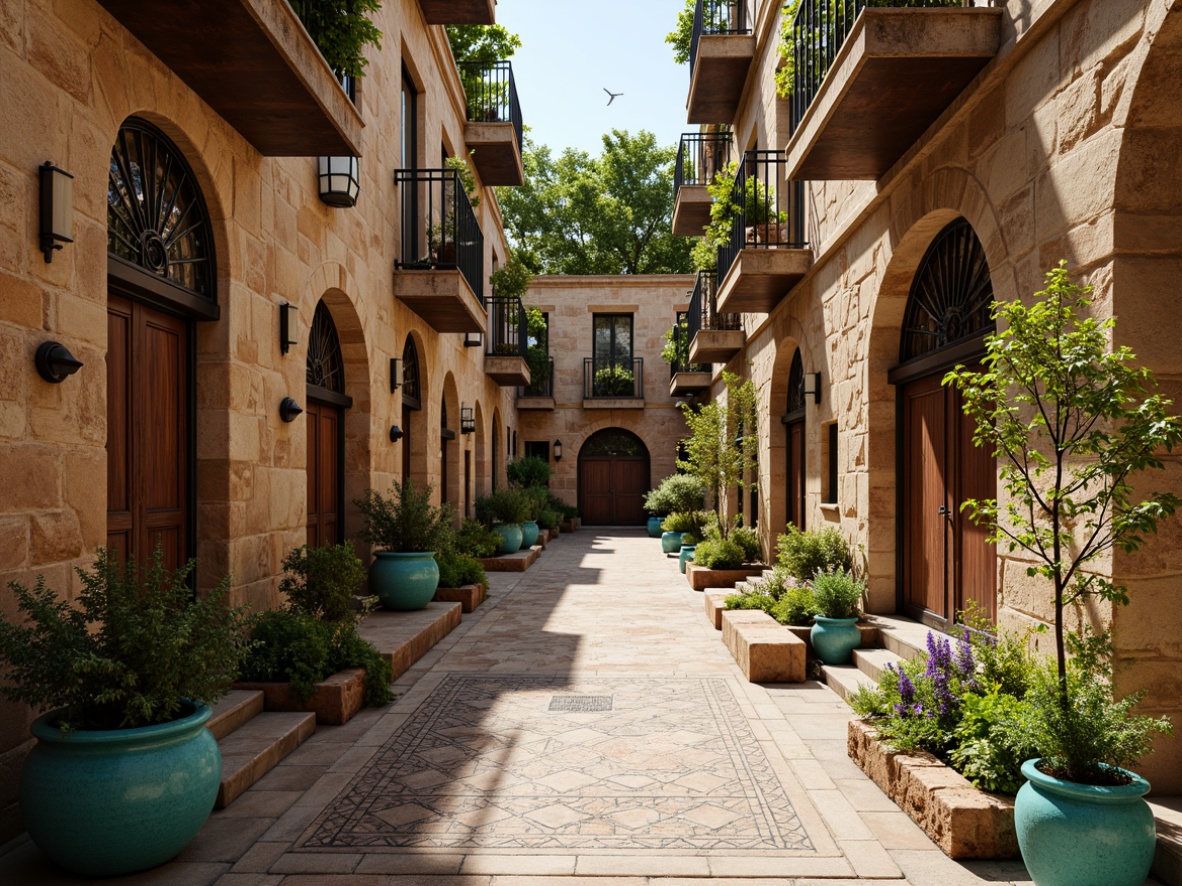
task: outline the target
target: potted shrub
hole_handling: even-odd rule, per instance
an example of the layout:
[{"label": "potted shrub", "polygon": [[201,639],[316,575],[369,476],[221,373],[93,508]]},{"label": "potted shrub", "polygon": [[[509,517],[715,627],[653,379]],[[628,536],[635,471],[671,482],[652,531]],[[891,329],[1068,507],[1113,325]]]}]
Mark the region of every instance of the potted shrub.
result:
[{"label": "potted shrub", "polygon": [[814,650],[823,663],[832,665],[849,663],[852,651],[860,645],[862,635],[857,627],[857,610],[865,591],[865,582],[854,577],[853,573],[840,569],[817,573],[812,579],[813,616],[814,622],[810,632],[810,641]]},{"label": "potted shrub", "polygon": [[651,538],[662,537],[662,519],[675,512],[690,512],[703,510],[705,497],[705,486],[700,478],[691,474],[679,474],[671,475],[663,479],[658,487],[645,494],[644,507],[651,515],[648,521],[648,532]]},{"label": "potted shrub", "polygon": [[432,506],[430,502],[431,486],[420,489],[409,478],[402,482],[392,481],[391,495],[385,497],[370,488],[362,498],[354,500],[366,523],[358,537],[377,548],[369,577],[371,593],[377,596],[383,608],[396,611],[411,611],[425,608],[430,602],[437,586],[439,575],[433,553],[449,541],[452,511],[449,505]]},{"label": "potted shrub", "polygon": [[[1019,300],[994,306],[999,331],[987,336],[982,371],[958,367],[944,379],[960,389],[966,412],[976,420],[975,443],[993,449],[1008,502],[1003,510],[996,499],[966,501],[970,515],[990,528],[990,540],[1021,552],[1031,576],[1040,576],[1050,585],[1056,657],[1055,677],[1037,684],[1030,692],[1040,757],[1022,764],[1028,782],[1019,791],[1015,811],[1018,841],[1029,872],[1038,886],[1142,884],[1153,859],[1155,843],[1153,818],[1141,799],[1149,784],[1126,768],[1149,748],[1148,733],[1169,730],[1168,721],[1129,716],[1137,694],[1117,700],[1110,676],[1097,666],[1076,673],[1068,661],[1067,609],[1093,599],[1115,606],[1129,602],[1126,589],[1088,567],[1116,548],[1130,553],[1180,504],[1177,496],[1158,492],[1139,502],[1134,497],[1134,477],[1144,470],[1164,468],[1159,455],[1182,440],[1182,423],[1167,411],[1172,402],[1157,394],[1151,371],[1137,365],[1129,348],[1110,346],[1116,321],[1091,318],[1089,288],[1072,284],[1062,261],[1029,306]],[[1110,651],[1103,648],[1089,657],[1099,662]],[[1090,648],[1079,639],[1076,650]]]},{"label": "potted shrub", "polygon": [[478,519],[490,527],[501,536],[503,553],[510,554],[520,550],[523,540],[522,523],[529,518],[530,503],[520,489],[500,489],[486,497],[478,498],[475,503],[475,510]]},{"label": "potted shrub", "polygon": [[681,544],[679,556],[679,570],[683,575],[685,572],[687,563],[694,560],[694,552],[699,539],[691,532],[686,532],[681,535]]},{"label": "potted shrub", "polygon": [[32,589],[11,582],[22,620],[18,625],[0,618],[0,694],[46,712],[31,725],[37,743],[24,764],[20,790],[22,813],[32,841],[60,866],[86,876],[115,876],[153,867],[173,858],[193,839],[213,809],[221,777],[221,760],[216,741],[205,727],[212,703],[229,689],[246,649],[244,609],[227,607],[228,578],[203,597],[195,595],[188,583],[193,561],[173,573],[165,568],[159,548],[148,562],[120,564],[109,551],[100,549],[92,570],[76,570],[82,585],[75,609],[39,578]]},{"label": "potted shrub", "polygon": [[688,531],[701,537],[706,519],[705,513],[700,511],[678,511],[671,514],[663,520],[661,525],[664,532],[661,538],[663,553],[668,554],[676,553],[680,550],[682,535]]},{"label": "potted shrub", "polygon": [[511,484],[523,491],[527,500],[528,508],[527,518],[522,523],[522,547],[528,548],[537,543],[540,530],[537,520],[549,499],[548,483],[551,473],[550,466],[546,460],[536,456],[528,456],[509,462],[506,466],[506,474]]}]

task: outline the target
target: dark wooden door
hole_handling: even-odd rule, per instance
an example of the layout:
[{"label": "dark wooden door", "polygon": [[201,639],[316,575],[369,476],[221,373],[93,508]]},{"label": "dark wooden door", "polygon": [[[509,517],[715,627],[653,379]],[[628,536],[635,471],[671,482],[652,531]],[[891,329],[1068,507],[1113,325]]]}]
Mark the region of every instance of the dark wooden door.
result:
[{"label": "dark wooden door", "polygon": [[979,613],[993,621],[996,617],[996,546],[987,542],[988,529],[972,520],[968,511],[960,511],[965,500],[992,498],[997,496],[997,473],[996,460],[988,448],[973,446],[974,421],[963,413],[962,399],[958,391],[949,391],[954,421],[956,469],[953,502],[951,514],[955,563],[954,587],[956,611],[963,611],[972,603],[976,603]]},{"label": "dark wooden door", "polygon": [[342,539],[341,523],[342,489],[341,485],[343,412],[340,408],[309,399],[306,412],[308,440],[308,458],[307,462],[308,498],[307,543],[312,546],[339,543]]},{"label": "dark wooden door", "polygon": [[582,519],[584,523],[601,525],[612,524],[643,524],[647,518],[643,508],[643,497],[648,485],[648,460],[642,456],[597,456],[580,459],[579,486],[582,504]]},{"label": "dark wooden door", "polygon": [[402,424],[401,429],[404,435],[401,439],[402,453],[402,481],[404,482],[411,476],[411,443],[412,439],[411,430],[412,426],[411,422],[413,411],[412,407],[404,405],[402,409]]},{"label": "dark wooden door", "polygon": [[582,497],[582,519],[585,524],[609,524],[614,522],[614,514],[612,490],[613,468],[612,460],[607,458],[589,458],[581,461],[579,484]]},{"label": "dark wooden door", "polygon": [[786,426],[787,444],[787,508],[786,521],[802,531],[805,529],[805,422],[795,420]]},{"label": "dark wooden door", "polygon": [[648,485],[648,465],[646,459],[617,457],[614,461],[614,475],[613,479],[614,501],[616,510],[614,522],[622,524],[644,524],[648,518],[643,506],[643,497]]},{"label": "dark wooden door", "polygon": [[192,454],[190,407],[191,374],[190,329],[186,322],[111,293],[108,298],[107,409],[108,501],[107,544],[121,559],[131,555],[143,562],[160,546],[166,567],[176,570],[190,555],[190,461]]}]

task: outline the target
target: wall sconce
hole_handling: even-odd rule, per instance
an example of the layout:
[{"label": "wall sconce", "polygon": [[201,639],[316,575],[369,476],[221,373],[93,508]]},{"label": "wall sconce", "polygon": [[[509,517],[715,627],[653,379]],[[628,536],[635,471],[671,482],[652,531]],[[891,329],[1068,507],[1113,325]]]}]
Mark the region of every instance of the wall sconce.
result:
[{"label": "wall sconce", "polygon": [[286,354],[294,345],[298,344],[297,330],[298,326],[297,314],[298,310],[297,306],[289,303],[284,303],[279,306],[280,333],[279,331],[281,353]]},{"label": "wall sconce", "polygon": [[54,251],[62,248],[61,243],[74,243],[73,196],[72,185],[74,176],[47,161],[40,168],[40,247],[44,254],[46,263],[51,263]]},{"label": "wall sconce", "polygon": [[280,404],[279,410],[282,420],[286,423],[292,422],[304,411],[292,397],[284,397]]},{"label": "wall sconce", "polygon": [[390,392],[393,393],[403,384],[401,360],[400,358],[390,358]]},{"label": "wall sconce", "polygon": [[475,429],[474,408],[465,406],[461,403],[461,434],[466,434],[473,433]]},{"label": "wall sconce", "polygon": [[482,333],[473,333],[469,332],[465,334],[464,347],[481,347],[483,343],[482,337]]},{"label": "wall sconce", "polygon": [[402,429],[396,425],[391,427],[389,435],[391,442],[397,442],[404,437],[404,433]]},{"label": "wall sconce", "polygon": [[556,439],[553,444],[553,454],[555,462],[561,461],[563,452],[562,444],[560,440]]},{"label": "wall sconce", "polygon": [[359,162],[357,157],[334,157],[320,156],[318,162],[319,196],[323,203],[336,207],[348,208],[355,206],[359,195],[360,184],[359,177]]},{"label": "wall sconce", "polygon": [[35,354],[35,366],[39,375],[46,381],[55,384],[60,383],[80,369],[84,364],[76,358],[60,343],[48,341],[40,345]]},{"label": "wall sconce", "polygon": [[821,401],[821,373],[815,372],[813,373],[805,373],[803,379],[802,392],[805,397],[809,396],[813,396],[815,405],[819,405]]}]

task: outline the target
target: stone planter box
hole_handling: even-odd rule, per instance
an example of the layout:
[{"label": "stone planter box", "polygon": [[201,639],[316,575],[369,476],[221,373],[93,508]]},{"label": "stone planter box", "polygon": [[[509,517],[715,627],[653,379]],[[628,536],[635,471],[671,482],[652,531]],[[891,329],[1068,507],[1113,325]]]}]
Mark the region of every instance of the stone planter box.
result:
[{"label": "stone planter box", "polygon": [[952,859],[988,859],[1017,858],[1019,853],[1014,823],[1014,798],[987,793],[976,788],[962,776],[930,754],[922,753],[906,754],[892,750],[878,741],[873,726],[856,718],[848,723],[848,756]]},{"label": "stone planter box", "polygon": [[686,576],[691,588],[696,591],[703,591],[707,588],[733,588],[736,584],[753,576],[761,575],[766,567],[759,565],[747,565],[739,569],[731,570],[724,570],[708,569],[691,563],[687,563]]},{"label": "stone planter box", "polygon": [[577,530],[579,521],[578,518],[573,518],[566,521],[561,524],[561,530],[568,532],[573,532]]},{"label": "stone planter box", "polygon": [[316,684],[313,696],[307,702],[301,701],[294,696],[290,682],[237,682],[233,688],[251,691],[262,691],[264,698],[264,711],[306,712],[314,713],[318,724],[343,725],[361,709],[365,683],[365,670],[359,668],[342,671]]},{"label": "stone planter box", "polygon": [[433,597],[433,601],[440,602],[461,602],[462,613],[470,613],[486,599],[486,587],[482,584],[460,586],[459,588],[437,588]]}]

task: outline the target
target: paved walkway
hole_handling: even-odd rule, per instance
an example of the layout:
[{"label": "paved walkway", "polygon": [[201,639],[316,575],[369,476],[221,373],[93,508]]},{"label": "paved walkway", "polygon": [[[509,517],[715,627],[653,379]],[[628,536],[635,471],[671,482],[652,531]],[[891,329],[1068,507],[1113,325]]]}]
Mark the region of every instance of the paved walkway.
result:
[{"label": "paved walkway", "polygon": [[[744,682],[672,559],[662,558],[657,542],[634,530],[583,531],[560,537],[526,574],[493,574],[490,599],[396,684],[397,701],[386,709],[365,711],[345,727],[325,727],[225,811],[217,812],[178,861],[118,883],[238,886],[570,886],[576,878],[593,878],[594,886],[685,886],[712,882],[732,886],[837,886],[874,879],[910,886],[959,886],[980,883],[1029,883],[1020,862],[954,864],[846,758],[847,707],[823,685],[755,686]],[[13,885],[71,883],[27,843],[0,857],[0,882]]]}]

